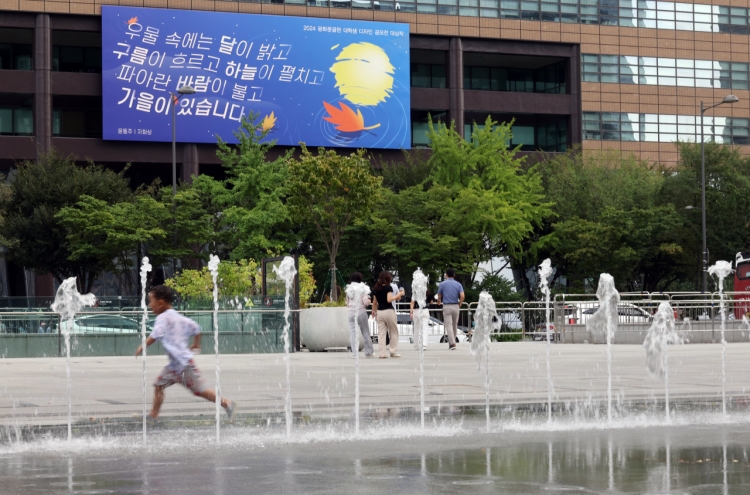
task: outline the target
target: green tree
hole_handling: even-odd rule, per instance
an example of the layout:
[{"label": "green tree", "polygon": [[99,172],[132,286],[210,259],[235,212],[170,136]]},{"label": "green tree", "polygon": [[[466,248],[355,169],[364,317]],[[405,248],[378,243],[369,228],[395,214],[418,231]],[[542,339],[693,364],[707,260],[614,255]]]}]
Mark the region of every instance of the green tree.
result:
[{"label": "green tree", "polygon": [[71,258],[72,252],[68,230],[57,215],[64,207],[76,205],[85,195],[112,204],[127,200],[132,194],[123,173],[115,173],[92,163],[85,166],[78,166],[71,157],[63,157],[59,153],[53,152],[34,160],[23,161],[10,179],[10,194],[5,197],[0,196],[0,210],[5,218],[0,228],[0,235],[7,240],[7,259],[39,273],[52,273],[59,283],[69,276],[76,276],[80,292],[89,292],[94,281],[109,266],[110,260],[105,262],[97,256],[83,256]]},{"label": "green tree", "polygon": [[200,175],[194,179],[193,186],[199,192],[208,211],[214,215],[214,227],[216,235],[211,251],[216,253],[222,258],[240,259],[247,258],[259,259],[270,254],[274,255],[289,251],[295,244],[296,239],[290,227],[289,216],[285,202],[288,163],[292,154],[291,150],[273,160],[268,160],[268,155],[276,142],[261,142],[268,133],[257,120],[259,114],[250,114],[243,119],[240,130],[234,134],[240,142],[237,146],[230,146],[219,138],[217,153],[227,176],[226,180],[217,180],[207,175]]},{"label": "green tree", "polygon": [[[292,217],[300,223],[313,223],[329,255],[329,264],[332,274],[336,274],[336,259],[342,238],[348,227],[357,220],[361,220],[370,213],[379,196],[382,178],[373,176],[370,172],[370,164],[363,149],[346,156],[339,155],[334,151],[320,148],[315,156],[303,145],[300,160],[289,160],[288,191],[289,196],[287,202]],[[336,300],[338,296],[336,277],[332,276],[332,299]]]},{"label": "green tree", "polygon": [[[372,225],[381,241],[381,250],[391,257],[401,276],[407,278],[419,266],[435,281],[445,268],[452,266],[461,273],[470,275],[466,285],[471,287],[479,264],[495,257],[511,255],[519,251],[524,242],[551,212],[549,203],[545,202],[540,177],[533,168],[525,171],[522,167],[523,160],[516,157],[518,149],[508,149],[511,133],[511,124],[498,124],[488,118],[483,127],[474,125],[470,142],[465,140],[451,127],[430,124],[429,136],[432,153],[428,160],[429,175],[418,184],[386,192],[374,216]],[[404,181],[391,181],[397,185]]]},{"label": "green tree", "polygon": [[633,156],[607,152],[582,154],[578,149],[549,159],[538,165],[548,199],[554,203],[554,218],[549,220],[535,235],[545,239],[544,247],[526,259],[529,265],[536,265],[545,257],[551,257],[558,276],[564,274],[575,290],[583,290],[587,284],[595,287],[599,274],[605,272],[612,274],[622,289],[629,290],[663,290],[675,280],[675,274],[681,270],[684,263],[683,249],[680,242],[682,221],[673,204],[663,198],[663,187],[669,172],[663,168],[638,159]]},{"label": "green tree", "polygon": [[[74,205],[60,209],[57,217],[68,230],[67,239],[70,246],[70,260],[97,259],[102,268],[117,275],[123,288],[134,294],[139,290],[140,279],[134,269],[143,256],[148,256],[153,267],[170,263],[173,257],[186,264],[195,259],[206,259],[205,248],[213,236],[211,217],[203,208],[198,192],[186,185],[182,185],[173,200],[171,188],[149,188],[139,191],[126,201],[111,204],[90,196],[84,196]],[[153,277],[153,271],[149,276],[150,281]]]},{"label": "green tree", "polygon": [[[733,261],[737,252],[750,249],[750,159],[741,155],[739,148],[713,142],[705,143],[707,241],[710,265],[719,260]],[[683,279],[691,281],[693,290],[700,290],[702,238],[701,227],[701,164],[699,143],[678,143],[679,161],[673,173],[667,174],[661,196],[674,204],[685,225],[680,241],[685,251],[687,273]],[[686,211],[685,206],[694,207]],[[709,283],[714,284],[710,276]]]},{"label": "green tree", "polygon": [[[261,294],[261,273],[257,262],[249,258],[249,260],[227,261],[220,261],[218,269],[218,277],[219,293],[222,298],[249,297]],[[165,281],[165,285],[169,286],[184,299],[197,302],[205,302],[212,299],[213,281],[207,266],[198,270],[194,269],[187,269],[182,271],[174,277]],[[305,307],[315,291],[315,281],[312,274],[313,265],[302,255],[299,260],[300,305]]]}]

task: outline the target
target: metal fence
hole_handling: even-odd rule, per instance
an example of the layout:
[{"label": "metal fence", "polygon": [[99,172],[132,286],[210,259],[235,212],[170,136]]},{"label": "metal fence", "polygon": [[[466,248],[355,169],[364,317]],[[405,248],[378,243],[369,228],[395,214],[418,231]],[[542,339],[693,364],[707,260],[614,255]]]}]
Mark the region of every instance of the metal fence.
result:
[{"label": "metal fence", "polygon": [[[710,338],[703,341],[717,341],[721,325],[720,297],[718,293],[707,294],[695,293],[644,293],[620,293],[621,301],[618,307],[618,331],[633,332],[645,332],[650,328],[655,314],[661,302],[667,301],[671,304],[678,327],[690,340],[690,332],[710,332]],[[493,340],[547,340],[546,317],[546,303],[542,301],[526,302],[496,302],[499,322],[492,334]],[[563,332],[586,331],[586,321],[599,309],[599,302],[594,294],[559,294],[550,304],[550,322],[553,338],[559,341]],[[739,331],[750,332],[750,293],[740,293],[726,292],[724,298],[726,311],[725,330],[731,332]],[[427,331],[428,343],[447,342],[441,306],[430,305],[430,325]],[[408,303],[396,303],[396,309],[400,341],[413,341],[413,324]],[[458,335],[470,340],[477,303],[464,304],[460,310]],[[370,333],[374,339],[378,334],[377,322],[370,316]]]}]

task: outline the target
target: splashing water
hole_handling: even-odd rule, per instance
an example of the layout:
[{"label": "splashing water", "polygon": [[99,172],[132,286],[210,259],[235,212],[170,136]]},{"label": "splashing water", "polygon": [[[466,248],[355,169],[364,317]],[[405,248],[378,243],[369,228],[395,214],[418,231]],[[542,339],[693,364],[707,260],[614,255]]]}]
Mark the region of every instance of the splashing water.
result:
[{"label": "splashing water", "polygon": [[278,276],[285,281],[285,306],[284,315],[285,323],[283,332],[283,336],[285,355],[284,359],[286,367],[286,392],[285,409],[286,429],[287,439],[291,438],[292,415],[291,400],[291,381],[290,358],[290,339],[289,335],[291,310],[290,312],[291,300],[291,295],[294,284],[295,276],[297,272],[293,257],[286,256],[281,262],[278,267],[274,265],[273,270]]},{"label": "splashing water", "polygon": [[471,354],[476,357],[478,370],[481,370],[482,352],[484,350],[485,366],[486,404],[486,423],[487,431],[490,432],[490,411],[489,407],[490,381],[489,353],[490,349],[490,335],[492,330],[496,329],[500,321],[496,309],[496,305],[491,295],[484,290],[480,295],[475,314],[475,318],[476,324],[472,339],[470,350]]},{"label": "splashing water", "polygon": [[421,429],[425,428],[424,416],[425,406],[424,365],[424,347],[426,343],[426,338],[425,334],[427,325],[429,320],[429,313],[427,309],[427,305],[426,296],[428,284],[428,278],[419,268],[413,273],[412,284],[413,298],[419,305],[418,313],[419,315],[419,328],[414,327],[414,333],[418,332],[418,341],[415,337],[415,343],[418,347],[419,351],[420,367],[420,407]]},{"label": "splashing water", "polygon": [[647,368],[650,374],[665,381],[665,407],[666,421],[670,422],[668,366],[668,344],[683,344],[683,338],[677,330],[674,315],[674,311],[668,301],[662,301],[658,308],[643,344],[646,351]]},{"label": "splashing water", "polygon": [[539,266],[539,270],[540,290],[545,296],[546,338],[547,336],[546,355],[548,395],[548,402],[547,406],[548,412],[548,423],[551,423],[552,417],[552,400],[553,386],[551,373],[550,352],[551,339],[550,310],[550,301],[551,293],[549,285],[549,278],[553,272],[550,259],[545,259]]},{"label": "splashing water", "polygon": [[209,260],[208,267],[211,274],[213,287],[213,299],[214,307],[213,316],[214,340],[216,384],[215,409],[216,437],[216,442],[219,443],[220,439],[220,423],[221,401],[220,371],[219,360],[219,346],[218,323],[218,269],[220,262],[218,256],[211,254]]},{"label": "splashing water", "polygon": [[146,371],[146,359],[147,353],[146,336],[148,313],[148,308],[146,299],[147,289],[147,280],[148,274],[152,269],[148,257],[143,257],[140,272],[140,278],[142,291],[141,298],[141,307],[143,311],[141,326],[142,348],[142,371],[143,393],[143,444],[146,445],[147,439],[147,394]]},{"label": "splashing water", "polygon": [[723,287],[725,278],[733,272],[730,262],[719,260],[712,266],[708,268],[708,274],[718,277],[718,282],[720,301],[721,329],[722,359],[722,410],[724,415],[726,415],[726,342],[725,338],[726,312]]},{"label": "splashing water", "polygon": [[[359,368],[359,333],[357,316],[356,314],[354,323],[355,327],[354,331],[355,339],[351,343],[355,361],[355,432],[359,436],[360,428],[360,391]],[[353,301],[360,301],[366,296],[370,294],[370,289],[366,284],[359,282],[353,282],[346,286],[345,292],[349,299]]]},{"label": "splashing water", "polygon": [[618,314],[618,304],[620,300],[619,292],[616,290],[613,277],[606,273],[602,273],[600,277],[596,295],[600,305],[596,312],[586,323],[587,330],[593,334],[606,337],[606,344],[608,379],[607,406],[608,422],[612,423],[612,342],[619,321]]},{"label": "splashing water", "polygon": [[57,291],[54,301],[51,306],[52,310],[59,314],[61,322],[61,329],[64,336],[66,349],[66,369],[68,404],[68,441],[70,442],[72,438],[72,413],[71,390],[71,357],[70,332],[75,315],[87,306],[92,307],[96,302],[96,298],[94,294],[80,294],[77,289],[76,284],[76,277],[70,277],[63,281]]}]

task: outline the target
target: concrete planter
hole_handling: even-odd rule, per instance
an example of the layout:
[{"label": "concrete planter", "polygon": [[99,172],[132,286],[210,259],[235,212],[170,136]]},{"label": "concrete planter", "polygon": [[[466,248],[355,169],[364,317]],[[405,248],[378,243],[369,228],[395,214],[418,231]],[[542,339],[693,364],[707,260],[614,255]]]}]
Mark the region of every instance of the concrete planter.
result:
[{"label": "concrete planter", "polygon": [[[348,317],[348,309],[344,307],[303,308],[300,312],[300,321],[301,343],[310,351],[317,352],[324,351],[329,348],[348,348],[350,344]],[[359,336],[359,350],[363,349],[364,344],[360,333]]]}]

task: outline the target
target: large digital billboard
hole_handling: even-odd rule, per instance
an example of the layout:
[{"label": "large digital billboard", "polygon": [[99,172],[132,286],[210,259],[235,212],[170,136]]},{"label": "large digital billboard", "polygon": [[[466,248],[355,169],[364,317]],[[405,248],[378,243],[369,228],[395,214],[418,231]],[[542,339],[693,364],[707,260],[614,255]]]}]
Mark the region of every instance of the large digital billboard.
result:
[{"label": "large digital billboard", "polygon": [[217,136],[229,143],[237,142],[235,135],[244,116],[257,114],[256,122],[269,131],[266,139],[293,146],[303,142],[310,146],[384,148],[410,148],[410,77],[408,24],[111,6],[102,7],[103,99],[103,138],[109,140],[148,141],[168,142],[172,140],[172,94],[185,85],[195,88],[195,94],[180,97],[176,104],[176,138],[179,142],[216,143]]}]

